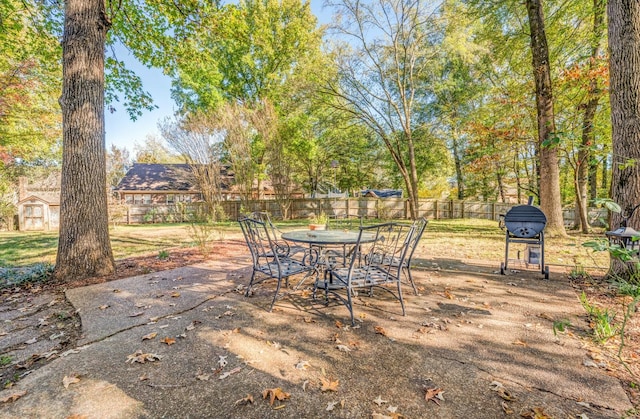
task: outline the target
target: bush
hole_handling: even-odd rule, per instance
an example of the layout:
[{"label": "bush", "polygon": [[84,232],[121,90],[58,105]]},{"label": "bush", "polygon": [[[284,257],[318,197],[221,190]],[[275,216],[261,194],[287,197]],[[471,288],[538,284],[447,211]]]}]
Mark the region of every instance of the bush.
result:
[{"label": "bush", "polygon": [[29,283],[46,282],[51,276],[54,270],[54,265],[49,263],[37,263],[28,266],[13,268],[0,268],[0,288],[4,288]]}]

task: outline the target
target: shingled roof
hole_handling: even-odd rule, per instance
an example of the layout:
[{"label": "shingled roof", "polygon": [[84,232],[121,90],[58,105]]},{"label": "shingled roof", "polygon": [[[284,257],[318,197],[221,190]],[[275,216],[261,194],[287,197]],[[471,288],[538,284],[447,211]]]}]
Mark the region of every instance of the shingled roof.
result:
[{"label": "shingled roof", "polygon": [[199,192],[193,176],[191,166],[187,164],[150,164],[134,163],[114,190],[120,191],[180,191]]}]

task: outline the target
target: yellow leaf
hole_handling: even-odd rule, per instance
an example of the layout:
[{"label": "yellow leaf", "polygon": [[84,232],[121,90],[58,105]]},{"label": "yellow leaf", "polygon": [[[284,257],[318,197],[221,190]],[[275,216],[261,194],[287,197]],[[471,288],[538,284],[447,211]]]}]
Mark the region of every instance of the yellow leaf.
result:
[{"label": "yellow leaf", "polygon": [[234,404],[235,405],[243,405],[252,404],[254,401],[253,396],[250,394],[247,395],[247,396],[241,399],[237,400]]},{"label": "yellow leaf", "polygon": [[171,297],[174,298],[180,297],[180,293],[179,292],[175,292],[171,294]]},{"label": "yellow leaf", "polygon": [[143,342],[145,340],[149,340],[153,339],[157,336],[157,332],[153,332],[143,336],[142,338]]},{"label": "yellow leaf", "polygon": [[175,343],[176,341],[175,339],[168,337],[166,337],[162,339],[161,342],[166,344],[170,346],[171,345]]},{"label": "yellow leaf", "polygon": [[343,327],[343,323],[338,320],[335,321],[335,326],[340,329]]},{"label": "yellow leaf", "polygon": [[80,382],[80,380],[76,375],[68,376],[65,375],[63,378],[63,384],[65,388],[68,388],[70,384],[74,384]]},{"label": "yellow leaf", "polygon": [[320,377],[321,383],[321,392],[332,391],[336,392],[339,385],[339,380],[332,381],[324,378],[325,377]]},{"label": "yellow leaf", "polygon": [[449,299],[454,299],[454,297],[448,289],[445,289],[444,294],[445,297]]},{"label": "yellow leaf", "polygon": [[270,401],[270,405],[274,404],[275,400],[281,401],[290,398],[290,394],[285,392],[280,388],[273,388],[271,389],[265,389],[262,393],[263,399],[266,399],[268,396]]},{"label": "yellow leaf", "polygon": [[518,339],[519,340],[517,340],[511,343],[514,345],[520,346],[524,346],[524,347],[528,346],[526,342],[523,341]]}]

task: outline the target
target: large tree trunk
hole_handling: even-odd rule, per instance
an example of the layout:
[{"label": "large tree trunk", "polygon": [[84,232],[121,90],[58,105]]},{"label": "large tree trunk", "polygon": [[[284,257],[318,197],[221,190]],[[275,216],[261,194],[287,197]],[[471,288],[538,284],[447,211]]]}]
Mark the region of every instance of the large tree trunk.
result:
[{"label": "large tree trunk", "polygon": [[[640,132],[640,74],[638,67],[640,60],[640,2],[636,0],[609,0],[608,9],[608,25],[610,60],[610,96],[612,131],[612,148],[613,154],[611,196],[627,213],[640,202]],[[627,271],[624,264],[612,258],[611,269],[612,274],[626,275]],[[628,225],[637,229],[640,228],[640,211],[636,211],[630,219]],[[620,214],[613,214],[611,228],[619,227],[621,220]]]},{"label": "large tree trunk", "polygon": [[546,229],[549,235],[566,235],[562,214],[559,175],[558,150],[551,142],[551,137],[555,130],[552,89],[548,49],[544,24],[544,18],[541,0],[527,0],[526,2],[529,18],[533,69],[535,81],[536,101],[538,128],[538,141],[540,168],[540,205],[547,218],[547,224]]},{"label": "large tree trunk", "polygon": [[105,12],[103,0],[66,0],[65,5],[65,16],[63,42],[63,89],[60,101],[63,119],[63,159],[61,181],[61,199],[59,241],[55,275],[59,280],[109,274],[116,271],[109,238],[106,181],[104,110],[104,52],[106,33],[109,27]]},{"label": "large tree trunk", "polygon": [[593,29],[591,37],[591,54],[588,67],[589,73],[589,85],[587,91],[586,101],[583,105],[584,109],[582,127],[582,137],[581,146],[578,155],[578,165],[576,169],[576,209],[579,215],[577,227],[585,234],[589,232],[588,215],[588,204],[589,168],[592,154],[590,149],[595,143],[595,135],[593,127],[596,113],[599,103],[601,92],[597,76],[592,75],[596,67],[598,58],[601,52],[601,47],[604,30],[604,20],[606,0],[593,0]]}]

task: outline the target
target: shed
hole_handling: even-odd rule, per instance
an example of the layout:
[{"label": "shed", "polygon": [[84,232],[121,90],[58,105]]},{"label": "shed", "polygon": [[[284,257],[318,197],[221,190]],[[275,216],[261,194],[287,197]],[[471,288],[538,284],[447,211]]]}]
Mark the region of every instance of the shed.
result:
[{"label": "shed", "polygon": [[26,198],[19,201],[17,205],[18,209],[19,223],[19,229],[22,231],[47,231],[59,229],[60,207],[59,194],[51,193],[41,193],[37,195],[30,195]]}]

